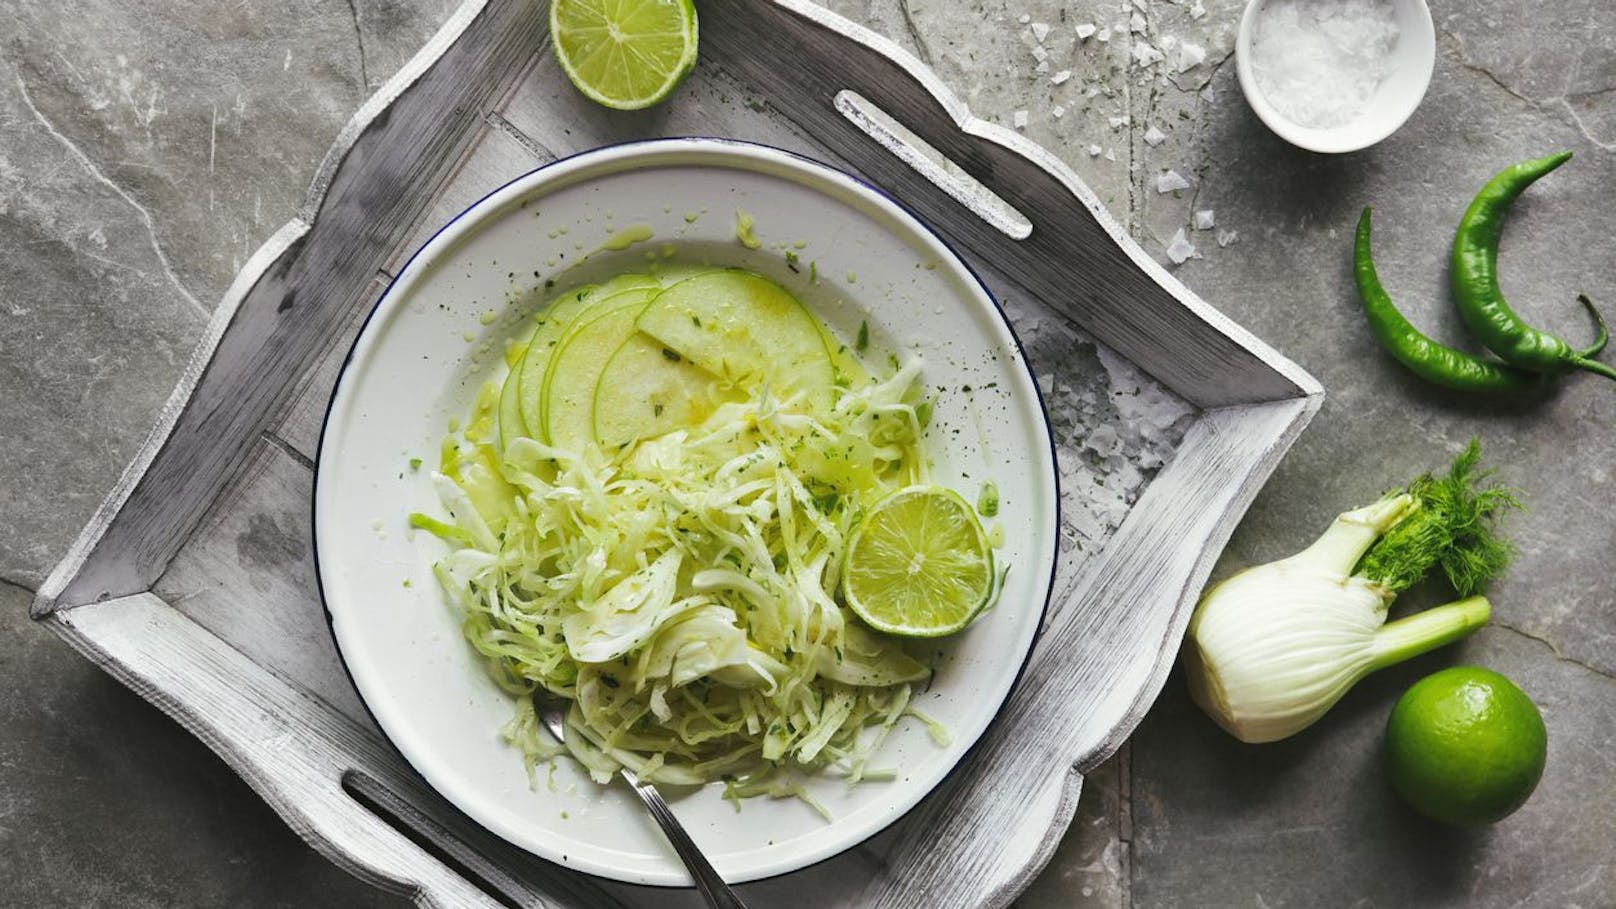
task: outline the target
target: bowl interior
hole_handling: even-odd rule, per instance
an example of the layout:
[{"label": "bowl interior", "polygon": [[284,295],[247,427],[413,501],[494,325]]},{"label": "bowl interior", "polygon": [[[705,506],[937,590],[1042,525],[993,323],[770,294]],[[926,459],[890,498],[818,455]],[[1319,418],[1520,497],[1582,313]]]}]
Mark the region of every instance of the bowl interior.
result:
[{"label": "bowl interior", "polygon": [[1273,107],[1258,85],[1251,64],[1251,48],[1259,12],[1272,0],[1249,0],[1241,19],[1236,41],[1236,68],[1242,91],[1256,115],[1275,133],[1292,144],[1317,152],[1340,153],[1355,151],[1373,145],[1397,130],[1418,108],[1430,83],[1435,61],[1435,31],[1426,0],[1391,0],[1400,34],[1392,52],[1392,69],[1379,85],[1360,115],[1350,122],[1330,128],[1316,128],[1298,124]]},{"label": "bowl interior", "polygon": [[[488,679],[433,578],[430,565],[447,550],[436,538],[407,529],[409,511],[440,512],[428,478],[450,419],[463,418],[482,384],[503,374],[503,352],[550,290],[665,263],[741,266],[766,274],[799,293],[844,341],[869,322],[872,365],[913,353],[923,356],[936,413],[928,434],[935,479],[972,498],[984,478],[998,484],[1004,521],[1003,561],[1012,566],[999,606],[961,635],[927,645],[939,673],[914,705],[947,725],[953,740],[940,748],[918,723],[903,723],[874,764],[899,771],[895,780],[850,786],[832,775],[811,780],[808,789],[834,816],[829,824],[795,799],[744,801],[739,814],[715,786],[670,794],[677,813],[726,879],[742,882],[800,868],[861,842],[899,817],[946,776],[996,713],[1024,663],[1048,597],[1056,548],[1057,492],[1049,433],[1031,375],[998,309],[968,268],[931,233],[885,197],[844,175],[777,150],[714,140],[668,140],[605,149],[553,164],[510,184],[469,209],[419,252],[376,307],[339,380],[320,447],[315,506],[316,549],[322,589],[341,656],[374,719],[415,768],[462,811],[514,844],[574,868],[631,882],[673,885],[689,880],[645,811],[622,786],[599,787],[567,760],[540,767],[532,784],[517,751],[499,739],[514,703]],[[755,217],[756,249],[736,241],[737,209]],[[617,250],[605,242],[646,233],[651,237]]]}]

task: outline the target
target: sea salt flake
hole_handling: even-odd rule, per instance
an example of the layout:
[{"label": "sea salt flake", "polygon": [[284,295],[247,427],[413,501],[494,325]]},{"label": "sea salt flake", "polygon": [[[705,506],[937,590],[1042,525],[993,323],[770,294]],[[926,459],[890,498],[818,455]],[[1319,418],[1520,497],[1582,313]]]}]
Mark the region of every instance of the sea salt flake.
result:
[{"label": "sea salt flake", "polygon": [[1118,130],[1130,124],[1130,117],[1127,115],[1121,115],[1119,116],[1110,116],[1108,119],[1110,126],[1113,130]]},{"label": "sea salt flake", "polygon": [[1253,28],[1251,63],[1255,81],[1264,99],[1286,118],[1300,126],[1331,129],[1359,118],[1382,82],[1393,71],[1392,52],[1398,42],[1399,30],[1392,0],[1269,0],[1261,9]]},{"label": "sea salt flake", "polygon": [[1216,94],[1213,86],[1209,83],[1200,90],[1199,95],[1202,100],[1208,103],[1215,103]]},{"label": "sea salt flake", "polygon": [[1115,162],[1117,159],[1114,149],[1108,149],[1104,155],[1105,159]]},{"label": "sea salt flake", "polygon": [[1075,32],[1079,41],[1085,41],[1096,33],[1096,27],[1091,23],[1083,23],[1075,26]]},{"label": "sea salt flake", "polygon": [[1035,41],[1042,43],[1047,37],[1051,29],[1050,24],[1039,22],[1035,22],[1031,24],[1031,30]]},{"label": "sea salt flake", "polygon": [[1153,147],[1159,145],[1166,140],[1167,135],[1153,124],[1147,130],[1143,137],[1144,141],[1149,145]]},{"label": "sea salt flake", "polygon": [[1099,157],[1102,152],[1102,147],[1097,144],[1090,144],[1086,150],[1091,157]]},{"label": "sea salt flake", "polygon": [[1104,43],[1110,41],[1112,34],[1112,30],[1109,26],[1104,28],[1101,28],[1095,36],[1097,41]]},{"label": "sea salt flake", "polygon": [[1059,85],[1063,84],[1071,78],[1072,74],[1071,70],[1062,70],[1053,74],[1050,79],[1050,82],[1055,85]]},{"label": "sea salt flake", "polygon": [[1179,47],[1179,55],[1178,72],[1183,73],[1203,63],[1206,58],[1206,50],[1202,46],[1186,41]]},{"label": "sea salt flake", "polygon": [[1215,225],[1215,215],[1213,209],[1194,211],[1193,220],[1193,225],[1196,230],[1207,230],[1212,229]]},{"label": "sea salt flake", "polygon": [[1191,184],[1175,170],[1170,169],[1157,176],[1156,185],[1158,193],[1165,194],[1190,188]]},{"label": "sea salt flake", "polygon": [[1028,24],[1031,20],[1030,14],[1022,14],[1018,20],[1019,23],[1024,25]]},{"label": "sea salt flake", "polygon": [[1048,56],[1048,51],[1041,46],[1034,46],[1032,49],[1032,54],[1037,61],[1044,62]]},{"label": "sea salt flake", "polygon": [[1145,34],[1148,28],[1148,23],[1144,15],[1138,12],[1134,12],[1131,16],[1129,21],[1130,29],[1134,33]]},{"label": "sea salt flake", "polygon": [[1029,121],[1029,114],[1027,110],[1018,110],[1013,113],[1012,119],[1014,127],[1018,129],[1025,129]]},{"label": "sea salt flake", "polygon": [[1217,243],[1220,248],[1226,247],[1234,243],[1238,240],[1238,236],[1237,231],[1231,229],[1226,231],[1219,231],[1217,238]]},{"label": "sea salt flake", "polygon": [[1048,72],[1050,68],[1050,63],[1046,60],[1037,63],[1033,71],[1040,74]]},{"label": "sea salt flake", "polygon": [[1198,257],[1196,247],[1188,240],[1185,229],[1181,227],[1176,231],[1166,249],[1166,255],[1176,265],[1180,265],[1193,257]]},{"label": "sea salt flake", "polygon": [[1063,117],[1066,109],[1060,105],[1056,105],[1051,109],[1051,113],[1054,118],[1059,119]]},{"label": "sea salt flake", "polygon": [[1206,16],[1207,12],[1201,0],[1195,0],[1189,11],[1189,15],[1192,20],[1198,20]]},{"label": "sea salt flake", "polygon": [[1163,54],[1153,46],[1143,42],[1138,42],[1132,49],[1132,56],[1136,65],[1142,68],[1149,67],[1165,59]]}]

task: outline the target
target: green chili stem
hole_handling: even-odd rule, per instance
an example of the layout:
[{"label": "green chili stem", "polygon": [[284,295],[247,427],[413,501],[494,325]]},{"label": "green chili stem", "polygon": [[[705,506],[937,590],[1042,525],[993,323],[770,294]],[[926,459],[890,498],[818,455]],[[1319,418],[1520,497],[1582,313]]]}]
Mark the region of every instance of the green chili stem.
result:
[{"label": "green chili stem", "polygon": [[1486,624],[1490,617],[1490,603],[1484,596],[1475,596],[1428,609],[1385,625],[1374,634],[1371,671],[1382,669],[1465,637]]},{"label": "green chili stem", "polygon": [[1590,360],[1598,356],[1606,346],[1609,339],[1608,329],[1602,315],[1586,294],[1578,294],[1578,300],[1586,307],[1596,324],[1597,332],[1595,341],[1586,348],[1575,352],[1580,359]]},{"label": "green chili stem", "polygon": [[1570,364],[1577,368],[1616,380],[1616,369],[1600,362],[1579,357],[1575,357],[1568,360]]}]

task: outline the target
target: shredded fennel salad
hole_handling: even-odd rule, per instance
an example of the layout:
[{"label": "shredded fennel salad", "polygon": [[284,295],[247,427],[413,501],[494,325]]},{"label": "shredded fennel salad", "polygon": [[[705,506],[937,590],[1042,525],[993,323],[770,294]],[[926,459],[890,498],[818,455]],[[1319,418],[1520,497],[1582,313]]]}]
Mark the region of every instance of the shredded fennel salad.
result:
[{"label": "shredded fennel salad", "polygon": [[[544,341],[544,319],[562,311],[554,302],[544,310],[530,348],[511,351],[509,377],[484,385],[465,427],[446,438],[433,482],[447,518],[413,514],[411,520],[451,545],[433,571],[461,617],[463,632],[501,688],[515,696],[515,716],[502,733],[523,755],[532,779],[536,764],[568,753],[602,785],[625,765],[647,781],[681,786],[724,781],[726,798],[798,795],[828,818],[802,787],[807,774],[830,771],[855,782],[896,776],[872,761],[883,741],[905,716],[924,723],[938,746],[948,743],[947,731],[912,705],[933,670],[906,651],[901,639],[868,629],[838,598],[846,542],[870,506],[894,490],[926,481],[929,465],[921,440],[932,409],[921,384],[921,361],[891,359],[884,378],[876,378],[812,316],[834,376],[824,394],[767,372],[722,369],[696,389],[682,376],[684,425],[624,443],[560,447],[500,423],[521,421],[510,384],[536,374],[531,357],[554,357],[565,342]],[[541,731],[530,696],[540,688],[570,701],[564,747]],[[665,360],[685,368],[702,359],[663,347]],[[604,367],[600,382],[638,382]],[[558,296],[575,307],[595,287]]]}]

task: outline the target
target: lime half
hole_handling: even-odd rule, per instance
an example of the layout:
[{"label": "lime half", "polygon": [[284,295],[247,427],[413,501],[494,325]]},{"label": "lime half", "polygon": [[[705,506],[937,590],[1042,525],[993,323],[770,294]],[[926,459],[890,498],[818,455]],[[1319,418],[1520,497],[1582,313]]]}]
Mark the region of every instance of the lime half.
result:
[{"label": "lime half", "polygon": [[559,63],[574,85],[586,96],[607,107],[624,110],[641,109],[665,99],[695,64],[698,40],[696,11],[691,0],[553,0],[550,11],[551,36]]},{"label": "lime half", "polygon": [[853,533],[847,551],[842,584],[847,605],[872,628],[892,634],[915,637],[937,637],[964,629],[988,603],[994,594],[994,565],[988,539],[971,506],[953,490],[932,486],[912,486],[894,492],[876,504]]}]

